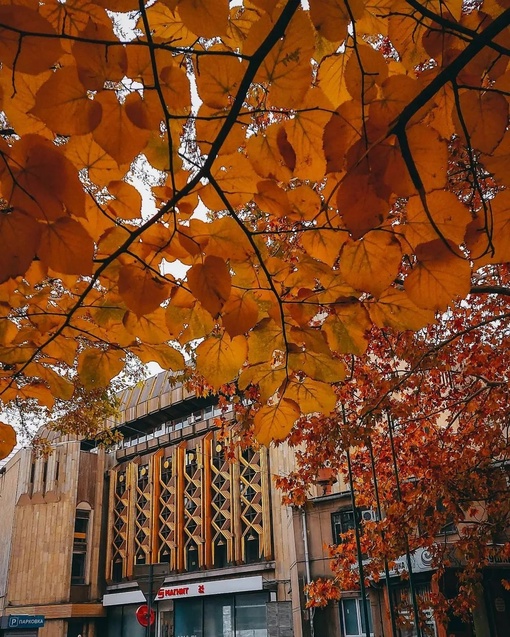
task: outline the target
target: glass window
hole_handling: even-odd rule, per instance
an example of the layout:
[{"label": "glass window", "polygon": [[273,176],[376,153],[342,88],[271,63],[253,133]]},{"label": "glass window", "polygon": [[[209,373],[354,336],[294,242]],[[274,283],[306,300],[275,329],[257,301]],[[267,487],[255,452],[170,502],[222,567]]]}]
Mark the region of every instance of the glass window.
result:
[{"label": "glass window", "polygon": [[235,637],[267,637],[267,622],[266,613],[267,593],[251,593],[236,596],[236,626]]},{"label": "glass window", "polygon": [[[361,598],[347,598],[341,600],[340,606],[342,617],[343,632],[346,637],[361,637],[366,635],[365,612]],[[369,629],[371,635],[373,632],[372,620],[369,600],[367,599],[369,622]]]},{"label": "glass window", "polygon": [[71,576],[71,583],[74,585],[81,585],[86,583],[86,569],[88,538],[88,530],[90,515],[90,511],[86,510],[76,510],[75,522]]},{"label": "glass window", "polygon": [[175,637],[203,637],[203,599],[188,599],[186,600],[176,600],[175,605],[175,626],[174,631]]},{"label": "glass window", "polygon": [[234,619],[233,602],[233,596],[225,596],[211,597],[204,599],[204,637],[233,637],[233,623]]}]

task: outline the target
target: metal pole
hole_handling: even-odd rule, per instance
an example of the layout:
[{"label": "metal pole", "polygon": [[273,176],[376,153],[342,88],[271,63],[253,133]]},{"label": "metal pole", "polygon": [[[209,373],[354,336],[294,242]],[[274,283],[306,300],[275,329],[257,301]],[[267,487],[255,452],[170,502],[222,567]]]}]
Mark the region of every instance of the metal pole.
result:
[{"label": "metal pole", "polygon": [[365,622],[365,633],[366,637],[370,637],[370,626],[368,604],[368,600],[366,594],[366,589],[364,579],[363,562],[361,548],[359,524],[354,491],[354,486],[352,476],[352,471],[349,448],[347,451],[347,456],[349,479],[351,490],[351,500],[354,518],[354,526],[357,552],[357,556],[360,579],[360,586]]},{"label": "metal pole", "polygon": [[[303,543],[305,566],[305,571],[306,583],[307,585],[311,583],[311,579],[310,562],[309,554],[308,539],[307,535],[308,533],[305,508],[300,507],[302,522]],[[314,628],[314,609],[310,607],[309,611],[310,615],[310,637],[314,637],[315,633]]]},{"label": "metal pole", "polygon": [[[407,532],[404,529],[405,550],[406,560],[409,576],[409,582],[412,601],[414,619],[416,630],[416,637],[422,637],[422,633],[419,621],[419,612],[413,572]],[[393,437],[393,422],[388,412],[387,414],[387,418],[392,457],[395,476],[398,501],[402,503],[402,497],[398,472],[398,466]]]},{"label": "metal pole", "polygon": [[[387,557],[384,557],[384,571],[388,596],[388,601],[391,625],[392,637],[397,637],[397,627],[396,623],[395,610],[393,606],[390,589],[390,577]],[[374,454],[371,440],[369,438],[368,443],[368,446],[371,462],[372,473],[378,518],[380,521],[382,518],[382,511],[380,503],[380,498],[378,488]],[[381,537],[384,543],[385,537],[384,530],[381,530]]]}]

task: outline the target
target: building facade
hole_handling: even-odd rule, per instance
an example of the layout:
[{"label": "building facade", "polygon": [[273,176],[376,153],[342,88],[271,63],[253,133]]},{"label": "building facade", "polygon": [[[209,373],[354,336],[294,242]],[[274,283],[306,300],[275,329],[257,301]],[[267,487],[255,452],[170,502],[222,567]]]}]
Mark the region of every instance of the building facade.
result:
[{"label": "building facade", "polygon": [[102,634],[101,627],[105,620],[106,613],[101,600],[104,577],[100,564],[104,563],[102,536],[104,455],[81,450],[79,441],[61,440],[47,459],[34,457],[31,449],[22,449],[0,470],[0,535],[2,542],[0,553],[0,635],[7,637],[31,637],[37,633],[51,637],[75,637],[86,635],[94,637]]},{"label": "building facade", "polygon": [[[306,608],[305,586],[314,579],[331,577],[328,545],[339,543],[344,532],[372,520],[373,512],[354,508],[348,486],[339,479],[328,480],[303,507],[285,507],[272,477],[289,473],[295,468],[292,452],[286,446],[239,449],[214,424],[221,412],[213,397],[198,398],[164,372],[121,395],[119,415],[114,425],[125,437],[116,449],[107,453],[93,448],[88,442],[55,437],[52,456],[37,459],[29,449],[19,451],[0,471],[0,637],[362,637],[411,637],[416,631],[392,627],[390,610],[409,597],[409,583],[394,570],[386,580],[368,585],[365,600],[358,591],[343,591],[341,599],[316,610]],[[506,637],[510,618],[510,594],[500,585],[509,565],[502,561],[485,572],[477,616],[476,637]],[[416,593],[427,601],[433,572],[426,553],[418,551],[411,556]],[[436,626],[431,614],[427,627],[433,637],[473,637],[474,628],[452,621],[448,627]],[[447,539],[455,544],[454,532]]]}]

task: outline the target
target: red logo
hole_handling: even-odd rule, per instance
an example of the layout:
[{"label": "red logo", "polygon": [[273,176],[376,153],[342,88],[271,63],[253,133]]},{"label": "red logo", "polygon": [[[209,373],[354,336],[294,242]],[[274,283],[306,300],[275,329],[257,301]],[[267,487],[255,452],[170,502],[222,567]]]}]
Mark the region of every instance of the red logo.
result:
[{"label": "red logo", "polygon": [[203,584],[199,584],[201,585],[198,585],[198,593],[200,594],[204,594],[205,592],[205,586]]}]

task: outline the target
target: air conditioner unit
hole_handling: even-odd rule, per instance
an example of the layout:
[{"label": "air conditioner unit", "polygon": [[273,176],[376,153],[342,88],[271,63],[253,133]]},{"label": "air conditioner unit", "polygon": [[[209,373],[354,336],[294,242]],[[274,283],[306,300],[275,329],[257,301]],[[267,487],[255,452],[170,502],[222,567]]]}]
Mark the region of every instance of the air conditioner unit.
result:
[{"label": "air conditioner unit", "polygon": [[373,509],[368,509],[361,511],[361,520],[364,522],[374,522],[378,521],[378,517],[377,513],[378,512]]}]

